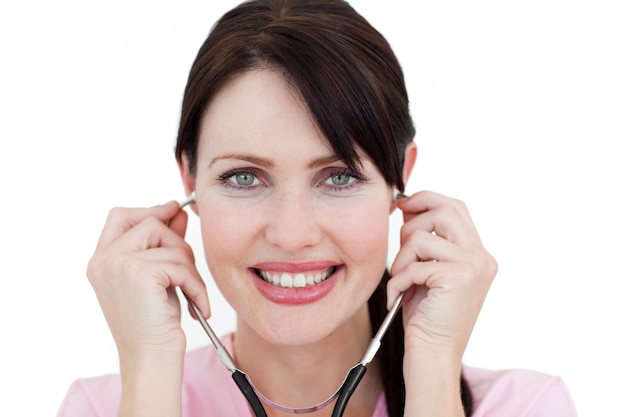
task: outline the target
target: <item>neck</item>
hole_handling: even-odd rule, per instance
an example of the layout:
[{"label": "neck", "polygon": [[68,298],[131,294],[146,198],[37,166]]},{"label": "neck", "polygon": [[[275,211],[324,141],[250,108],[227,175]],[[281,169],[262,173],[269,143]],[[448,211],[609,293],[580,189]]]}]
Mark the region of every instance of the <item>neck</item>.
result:
[{"label": "neck", "polygon": [[[368,310],[366,304],[353,318],[325,337],[314,342],[301,345],[292,345],[273,343],[263,338],[244,322],[239,319],[234,344],[237,365],[250,376],[256,388],[268,398],[284,406],[296,408],[309,407],[326,400],[339,388],[350,368],[359,362],[371,339],[372,331],[369,321]],[[346,417],[350,410],[364,409],[371,414],[382,389],[377,361],[373,361],[368,367],[368,371],[354,394],[346,411]],[[332,404],[325,409],[312,414],[313,416],[331,415]],[[284,415],[279,413],[267,406],[268,415]]]}]

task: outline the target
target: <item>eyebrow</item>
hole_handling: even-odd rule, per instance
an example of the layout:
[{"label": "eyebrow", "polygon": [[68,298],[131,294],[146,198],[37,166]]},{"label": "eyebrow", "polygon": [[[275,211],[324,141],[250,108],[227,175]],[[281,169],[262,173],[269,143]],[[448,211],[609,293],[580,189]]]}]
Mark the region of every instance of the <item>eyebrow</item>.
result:
[{"label": "eyebrow", "polygon": [[218,156],[210,160],[208,167],[210,167],[220,160],[240,160],[244,161],[267,168],[274,168],[274,163],[269,159],[247,154],[231,153],[219,156]]},{"label": "eyebrow", "polygon": [[[274,162],[269,159],[248,154],[234,153],[221,155],[211,159],[208,165],[210,167],[220,160],[238,160],[245,161],[269,169],[273,168],[275,166]],[[337,155],[330,155],[323,157],[314,159],[307,164],[307,169],[313,169],[333,163],[341,160]]]}]

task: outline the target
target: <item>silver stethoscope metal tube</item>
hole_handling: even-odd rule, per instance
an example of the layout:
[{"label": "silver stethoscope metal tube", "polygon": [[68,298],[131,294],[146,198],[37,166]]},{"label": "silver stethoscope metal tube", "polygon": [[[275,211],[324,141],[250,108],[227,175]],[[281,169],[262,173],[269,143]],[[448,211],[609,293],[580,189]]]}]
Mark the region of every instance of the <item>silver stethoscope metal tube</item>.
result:
[{"label": "silver stethoscope metal tube", "polygon": [[[183,294],[207,335],[215,347],[219,358],[232,375],[233,380],[249,403],[256,417],[268,417],[260,400],[272,407],[285,413],[298,414],[307,414],[324,408],[337,399],[333,412],[331,417],[338,417],[342,416],[349,399],[367,370],[367,366],[373,359],[380,348],[382,339],[400,308],[404,297],[403,292],[396,299],[392,307],[388,312],[378,330],[370,342],[360,361],[350,369],[340,387],[327,399],[316,405],[309,407],[297,408],[289,407],[276,403],[265,396],[255,387],[250,378],[246,373],[238,369],[232,357],[223,345],[209,324],[193,301],[183,292]],[[195,201],[195,192],[179,203],[181,209]]]}]

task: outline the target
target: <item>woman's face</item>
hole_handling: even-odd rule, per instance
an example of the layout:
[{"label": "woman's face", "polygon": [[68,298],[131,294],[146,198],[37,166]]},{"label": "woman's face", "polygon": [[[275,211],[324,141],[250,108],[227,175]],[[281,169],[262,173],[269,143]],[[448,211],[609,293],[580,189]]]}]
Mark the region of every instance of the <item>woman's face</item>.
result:
[{"label": "woman's face", "polygon": [[269,70],[253,70],[233,79],[214,98],[202,119],[195,182],[197,201],[207,262],[217,285],[244,323],[268,341],[283,344],[303,344],[319,340],[342,326],[354,327],[356,320],[362,320],[366,302],[382,276],[386,264],[389,215],[393,193],[373,163],[361,154],[362,169],[354,173],[336,156],[314,123],[298,95],[286,82],[280,73]]}]

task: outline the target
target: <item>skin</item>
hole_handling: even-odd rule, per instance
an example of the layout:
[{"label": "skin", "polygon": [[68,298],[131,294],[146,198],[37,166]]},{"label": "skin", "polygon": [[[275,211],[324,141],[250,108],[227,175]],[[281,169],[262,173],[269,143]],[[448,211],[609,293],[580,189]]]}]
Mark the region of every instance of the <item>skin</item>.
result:
[{"label": "skin", "polygon": [[[308,406],[322,401],[338,387],[349,368],[359,360],[371,337],[366,303],[381,277],[386,262],[389,213],[397,207],[404,212],[405,223],[401,232],[401,249],[392,265],[388,293],[390,304],[401,291],[408,291],[403,310],[406,335],[404,369],[407,393],[405,416],[463,416],[458,387],[462,355],[497,266],[482,244],[463,203],[431,192],[421,192],[394,203],[391,190],[374,164],[362,154],[362,169],[357,173],[347,172],[345,164],[337,160],[295,92],[278,72],[266,69],[248,72],[231,81],[214,98],[202,119],[196,173],[190,173],[185,160],[180,167],[186,193],[196,190],[197,202],[192,208],[200,217],[206,259],[214,279],[239,317],[234,349],[238,365],[250,374],[256,386],[273,400],[291,406]],[[181,413],[180,393],[185,340],[180,324],[180,306],[171,289],[180,285],[208,319],[210,312],[205,286],[194,265],[193,253],[183,239],[187,217],[175,203],[149,208],[112,210],[87,271],[119,350],[123,388],[120,415],[175,416]],[[268,268],[272,273],[317,272],[331,268],[334,272],[325,283],[330,289],[324,295],[306,303],[277,302],[258,288],[271,288],[254,271]],[[376,359],[349,403],[345,416],[370,416],[382,388]],[[407,180],[418,153],[411,143],[405,157],[404,175]],[[327,416],[332,411],[327,408],[312,415]],[[268,416],[283,415],[268,407]]]}]

